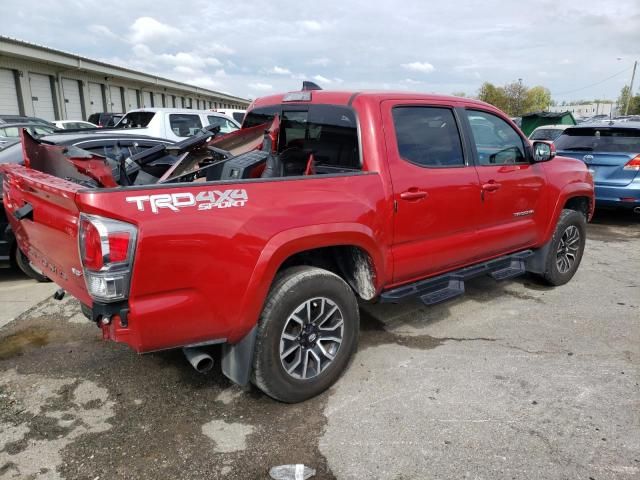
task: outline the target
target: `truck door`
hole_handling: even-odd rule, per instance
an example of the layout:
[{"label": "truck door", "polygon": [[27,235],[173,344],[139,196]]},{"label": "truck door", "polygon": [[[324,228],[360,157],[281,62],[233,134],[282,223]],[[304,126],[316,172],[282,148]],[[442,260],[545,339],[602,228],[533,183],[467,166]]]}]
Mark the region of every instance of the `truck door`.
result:
[{"label": "truck door", "polygon": [[477,256],[477,245],[475,239],[481,197],[479,180],[469,152],[470,148],[461,135],[460,121],[451,105],[417,101],[411,102],[390,100],[382,102],[382,115],[386,139],[387,157],[392,182],[395,213],[394,220],[394,238],[392,247],[394,262],[394,283],[401,283],[454,268],[468,262]]},{"label": "truck door", "polygon": [[465,113],[482,190],[482,206],[478,224],[478,240],[482,257],[489,257],[532,246],[538,241],[546,224],[544,199],[542,195],[546,179],[543,168],[540,164],[530,163],[525,146],[527,141],[505,120],[496,114],[484,110],[466,109]]}]

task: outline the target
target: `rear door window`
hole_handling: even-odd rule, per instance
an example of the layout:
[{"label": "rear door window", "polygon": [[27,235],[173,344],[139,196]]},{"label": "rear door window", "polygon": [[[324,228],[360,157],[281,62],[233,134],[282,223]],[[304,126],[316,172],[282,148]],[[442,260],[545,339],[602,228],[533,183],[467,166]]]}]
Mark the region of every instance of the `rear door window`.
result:
[{"label": "rear door window", "polygon": [[392,111],[397,143],[398,152],[403,159],[419,166],[435,168],[442,167],[462,167],[465,163],[459,131],[455,118],[451,109],[438,107],[414,106],[395,106]]},{"label": "rear door window", "polygon": [[6,127],[8,128],[4,128],[0,129],[0,136],[16,138],[19,137],[19,128],[15,127]]},{"label": "rear door window", "polygon": [[466,112],[470,125],[480,165],[498,165],[520,163],[528,163],[523,139],[508,123],[496,115],[486,112],[474,110],[468,110]]},{"label": "rear door window", "polygon": [[640,153],[640,129],[626,128],[609,128],[605,127],[601,128],[594,127],[586,128],[569,128],[554,142],[557,150],[574,151],[594,151],[618,153]]},{"label": "rear door window", "polygon": [[202,129],[202,124],[199,115],[195,114],[169,114],[170,127],[174,134],[180,137],[188,137],[195,134]]}]

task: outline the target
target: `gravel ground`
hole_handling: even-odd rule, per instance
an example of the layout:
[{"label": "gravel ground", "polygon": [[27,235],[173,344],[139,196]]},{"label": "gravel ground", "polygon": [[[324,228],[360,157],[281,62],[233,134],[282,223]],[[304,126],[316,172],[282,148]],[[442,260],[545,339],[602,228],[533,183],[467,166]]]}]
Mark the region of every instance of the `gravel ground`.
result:
[{"label": "gravel ground", "polygon": [[119,344],[102,342],[99,330],[83,318],[74,299],[41,301],[0,330],[0,479],[159,479],[264,479],[271,466],[301,462],[317,470],[315,478],[376,479],[445,478],[503,479],[640,479],[640,285],[637,280],[640,263],[640,217],[605,211],[589,227],[589,238],[581,268],[570,284],[553,290],[542,286],[532,277],[497,283],[487,277],[468,283],[466,296],[430,309],[417,303],[363,306],[360,349],[345,376],[325,394],[299,405],[282,405],[254,390],[245,392],[230,383],[217,369],[207,375],[196,374],[177,351],[138,356]]}]

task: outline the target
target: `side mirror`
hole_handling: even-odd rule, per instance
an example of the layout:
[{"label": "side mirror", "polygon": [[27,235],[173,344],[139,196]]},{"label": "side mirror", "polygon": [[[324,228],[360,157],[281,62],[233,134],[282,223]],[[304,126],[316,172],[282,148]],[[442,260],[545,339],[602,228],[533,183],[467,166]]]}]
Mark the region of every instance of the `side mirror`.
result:
[{"label": "side mirror", "polygon": [[556,151],[554,145],[550,143],[542,141],[533,141],[533,161],[537,163],[541,162],[545,162],[553,159],[556,155]]}]

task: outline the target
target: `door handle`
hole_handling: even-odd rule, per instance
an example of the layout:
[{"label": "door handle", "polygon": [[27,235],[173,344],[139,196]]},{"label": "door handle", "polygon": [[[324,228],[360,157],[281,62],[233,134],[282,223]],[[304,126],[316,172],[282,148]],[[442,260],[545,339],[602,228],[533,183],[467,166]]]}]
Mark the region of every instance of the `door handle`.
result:
[{"label": "door handle", "polygon": [[427,197],[428,193],[426,191],[422,191],[417,189],[411,189],[409,190],[401,193],[400,196],[401,199],[410,201],[417,200]]},{"label": "door handle", "polygon": [[489,192],[493,192],[498,190],[501,186],[501,184],[494,181],[490,181],[490,182],[483,184],[482,187],[483,190]]}]

